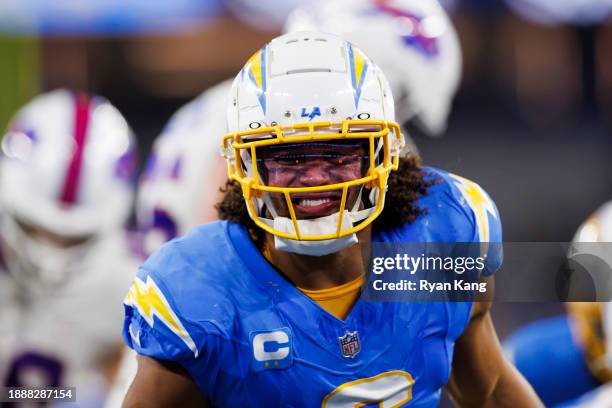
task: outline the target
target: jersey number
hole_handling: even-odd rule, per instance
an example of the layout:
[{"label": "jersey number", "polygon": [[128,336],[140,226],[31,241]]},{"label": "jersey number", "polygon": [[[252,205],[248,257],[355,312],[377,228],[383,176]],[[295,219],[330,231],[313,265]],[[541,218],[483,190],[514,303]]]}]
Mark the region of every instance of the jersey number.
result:
[{"label": "jersey number", "polygon": [[377,375],[372,377],[356,380],[342,384],[324,398],[321,408],[354,408],[376,403],[382,408],[386,408],[399,407],[412,399],[412,389],[414,381],[411,375],[406,372],[398,370],[394,370]]},{"label": "jersey number", "polygon": [[20,355],[14,360],[9,369],[5,385],[9,387],[44,386],[55,387],[60,387],[63,373],[63,365],[57,360],[51,357],[32,352],[26,353]]}]

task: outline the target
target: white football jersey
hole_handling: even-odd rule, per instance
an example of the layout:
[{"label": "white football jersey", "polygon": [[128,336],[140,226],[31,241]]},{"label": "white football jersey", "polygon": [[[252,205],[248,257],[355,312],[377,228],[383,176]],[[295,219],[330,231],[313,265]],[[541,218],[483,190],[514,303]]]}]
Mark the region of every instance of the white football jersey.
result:
[{"label": "white football jersey", "polygon": [[138,221],[145,233],[144,242],[146,254],[150,254],[167,240],[183,234],[193,227],[206,221],[210,221],[215,215],[214,205],[219,197],[218,189],[227,178],[224,161],[220,155],[221,140],[227,129],[225,115],[227,97],[232,81],[225,81],[209,89],[175,113],[166,126],[164,130],[154,143],[140,186],[137,204]]},{"label": "white football jersey", "polygon": [[122,301],[137,269],[138,261],[129,251],[128,238],[122,230],[92,244],[86,256],[66,276],[66,280],[54,287],[30,289],[19,285],[4,261],[0,265],[0,380],[3,386],[54,386],[76,387],[77,407],[97,407],[102,403],[107,391],[104,376],[104,367],[120,348],[122,343],[121,326],[123,315]]}]

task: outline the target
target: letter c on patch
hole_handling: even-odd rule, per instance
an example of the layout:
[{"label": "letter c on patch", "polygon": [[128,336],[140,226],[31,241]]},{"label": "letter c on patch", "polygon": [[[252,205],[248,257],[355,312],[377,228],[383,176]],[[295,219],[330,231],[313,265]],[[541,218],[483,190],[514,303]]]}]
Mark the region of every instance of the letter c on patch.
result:
[{"label": "letter c on patch", "polygon": [[275,332],[260,333],[254,336],[252,340],[254,357],[256,360],[261,362],[271,360],[281,360],[286,358],[289,354],[289,336],[283,331],[273,331]]}]

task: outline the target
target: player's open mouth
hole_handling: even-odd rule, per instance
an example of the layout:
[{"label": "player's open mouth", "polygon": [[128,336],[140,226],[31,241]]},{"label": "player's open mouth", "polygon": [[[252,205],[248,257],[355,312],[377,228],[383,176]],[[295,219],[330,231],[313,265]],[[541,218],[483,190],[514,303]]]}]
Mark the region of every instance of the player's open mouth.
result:
[{"label": "player's open mouth", "polygon": [[334,195],[327,194],[325,195],[318,195],[316,196],[310,195],[306,197],[296,197],[292,199],[292,202],[298,219],[311,218],[316,218],[332,214],[338,210],[340,203],[341,195],[332,194]]}]

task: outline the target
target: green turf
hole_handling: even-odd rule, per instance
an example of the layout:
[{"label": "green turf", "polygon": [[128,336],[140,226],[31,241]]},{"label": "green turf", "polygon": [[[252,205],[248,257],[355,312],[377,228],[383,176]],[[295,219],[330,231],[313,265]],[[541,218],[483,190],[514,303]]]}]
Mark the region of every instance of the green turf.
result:
[{"label": "green turf", "polygon": [[17,109],[40,91],[40,66],[39,43],[38,39],[30,37],[16,37],[0,36],[0,128],[3,135],[8,122]]}]

